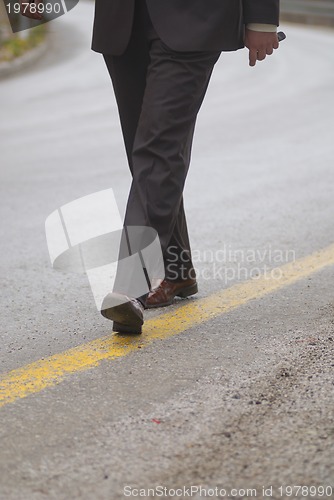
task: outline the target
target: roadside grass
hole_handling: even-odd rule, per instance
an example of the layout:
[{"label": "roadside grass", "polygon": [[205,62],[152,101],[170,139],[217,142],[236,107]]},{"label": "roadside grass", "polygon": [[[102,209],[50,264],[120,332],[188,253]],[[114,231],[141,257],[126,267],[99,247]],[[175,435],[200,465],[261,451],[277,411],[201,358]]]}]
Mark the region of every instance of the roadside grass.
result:
[{"label": "roadside grass", "polygon": [[47,29],[45,25],[41,25],[31,29],[27,38],[23,38],[18,35],[14,35],[7,39],[1,41],[0,46],[0,62],[8,61],[12,61],[14,59],[23,55],[30,50],[36,47],[44,41],[46,34]]}]

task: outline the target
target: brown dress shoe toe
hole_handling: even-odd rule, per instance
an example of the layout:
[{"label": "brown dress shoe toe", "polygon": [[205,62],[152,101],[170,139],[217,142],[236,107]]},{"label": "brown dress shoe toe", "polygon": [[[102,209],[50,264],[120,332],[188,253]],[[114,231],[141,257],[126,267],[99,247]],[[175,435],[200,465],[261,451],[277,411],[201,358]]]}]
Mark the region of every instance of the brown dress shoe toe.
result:
[{"label": "brown dress shoe toe", "polygon": [[145,306],[147,309],[167,306],[172,304],[175,297],[185,298],[195,294],[198,292],[198,288],[196,280],[190,279],[178,282],[164,279],[159,286],[152,290],[147,297]]}]

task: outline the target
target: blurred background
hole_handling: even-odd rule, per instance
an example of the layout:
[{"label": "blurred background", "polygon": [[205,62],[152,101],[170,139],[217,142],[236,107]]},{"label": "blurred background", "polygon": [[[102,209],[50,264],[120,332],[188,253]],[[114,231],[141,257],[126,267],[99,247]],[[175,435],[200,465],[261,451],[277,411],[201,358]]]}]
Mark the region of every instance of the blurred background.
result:
[{"label": "blurred background", "polygon": [[35,27],[33,21],[23,16],[18,15],[12,16],[13,31],[9,21],[5,6],[5,2],[0,1],[0,63],[13,61],[16,57],[21,57],[28,52],[44,42],[46,37],[47,29],[46,24]]},{"label": "blurred background", "polygon": [[299,22],[311,25],[315,25],[334,26],[334,0],[281,0],[281,20],[295,22]]}]

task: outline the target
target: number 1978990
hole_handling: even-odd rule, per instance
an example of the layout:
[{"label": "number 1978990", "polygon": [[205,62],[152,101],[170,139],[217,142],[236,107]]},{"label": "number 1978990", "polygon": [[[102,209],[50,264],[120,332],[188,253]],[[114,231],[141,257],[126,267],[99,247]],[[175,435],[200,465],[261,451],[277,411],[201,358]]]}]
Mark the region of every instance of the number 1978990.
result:
[{"label": "number 1978990", "polygon": [[[21,2],[23,4],[18,3],[11,4],[6,4],[7,9],[9,14],[13,13],[17,14],[21,12],[25,14],[28,8],[31,13],[46,14],[52,14],[50,13],[58,14],[62,12],[62,7],[60,3],[37,3]],[[21,11],[21,4],[23,6]]]}]

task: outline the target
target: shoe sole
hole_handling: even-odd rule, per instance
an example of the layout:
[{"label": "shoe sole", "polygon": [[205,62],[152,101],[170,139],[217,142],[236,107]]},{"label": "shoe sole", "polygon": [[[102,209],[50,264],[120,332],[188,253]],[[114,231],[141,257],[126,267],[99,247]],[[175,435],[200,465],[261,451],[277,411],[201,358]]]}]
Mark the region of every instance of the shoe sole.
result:
[{"label": "shoe sole", "polygon": [[175,297],[186,298],[195,294],[198,293],[198,287],[197,283],[195,283],[181,290],[174,295],[171,299],[171,300],[165,303],[161,303],[154,305],[146,305],[145,307],[146,309],[150,309],[164,307],[171,305],[173,302]]},{"label": "shoe sole", "polygon": [[130,326],[115,322],[113,322],[113,324],[112,331],[115,332],[123,334],[141,334],[142,332],[142,327],[130,327]]},{"label": "shoe sole", "polygon": [[143,319],[137,314],[131,302],[125,302],[125,303],[109,308],[101,310],[101,314],[106,318],[113,321],[113,331],[121,333],[126,333],[141,334],[142,332]]}]

